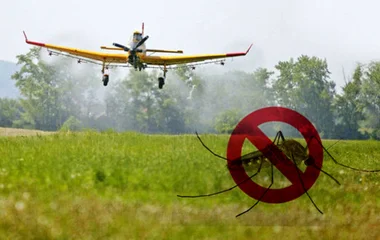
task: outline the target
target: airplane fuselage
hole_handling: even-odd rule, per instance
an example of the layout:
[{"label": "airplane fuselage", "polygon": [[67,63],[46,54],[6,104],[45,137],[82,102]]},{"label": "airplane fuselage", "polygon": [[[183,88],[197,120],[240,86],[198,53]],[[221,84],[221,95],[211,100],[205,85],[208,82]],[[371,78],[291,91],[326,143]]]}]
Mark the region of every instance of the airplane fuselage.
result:
[{"label": "airplane fuselage", "polygon": [[137,71],[138,68],[141,72],[142,69],[145,69],[145,65],[140,61],[140,57],[141,55],[145,56],[146,54],[146,46],[145,42],[139,46],[136,48],[137,45],[143,38],[143,33],[138,32],[140,31],[135,31],[132,36],[130,41],[128,45],[129,49],[136,49],[136,52],[129,52],[128,61],[128,63],[132,65]]}]

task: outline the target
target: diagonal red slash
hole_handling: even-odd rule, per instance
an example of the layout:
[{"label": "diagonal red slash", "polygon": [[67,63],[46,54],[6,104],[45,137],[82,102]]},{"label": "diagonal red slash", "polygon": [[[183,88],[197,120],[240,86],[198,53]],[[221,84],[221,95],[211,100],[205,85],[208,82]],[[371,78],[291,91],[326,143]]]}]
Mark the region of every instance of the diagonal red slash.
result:
[{"label": "diagonal red slash", "polygon": [[[251,127],[252,132],[246,138],[256,147],[261,150],[268,149],[268,150],[262,152],[265,157],[270,160],[273,165],[293,184],[300,183],[299,175],[302,179],[304,173],[296,166],[292,160],[288,159],[286,155],[257,127]],[[298,171],[300,175],[297,174],[296,170]]]},{"label": "diagonal red slash", "polygon": [[[303,173],[291,160],[289,160],[285,155],[258,127],[263,123],[276,121],[286,123],[297,129],[308,143],[309,154],[315,161],[316,166],[322,167],[323,157],[323,150],[317,141],[308,141],[313,137],[320,141],[318,133],[310,121],[300,114],[293,110],[280,107],[268,107],[253,112],[241,120],[236,127],[230,137],[227,150],[227,159],[235,159],[228,162],[229,165],[234,165],[234,168],[230,168],[230,173],[233,179],[240,189],[252,198],[258,199],[262,196],[261,201],[269,203],[280,203],[290,201],[304,194],[306,190],[310,189],[317,179],[320,172],[318,169],[308,165]],[[255,183],[252,179],[247,181],[249,177],[245,171],[244,166],[235,164],[234,161],[240,159],[242,147],[244,142],[247,138],[269,161],[293,184],[287,187],[279,189],[267,189]],[[266,192],[265,196],[262,195]],[[302,180],[301,184],[300,176]]]}]

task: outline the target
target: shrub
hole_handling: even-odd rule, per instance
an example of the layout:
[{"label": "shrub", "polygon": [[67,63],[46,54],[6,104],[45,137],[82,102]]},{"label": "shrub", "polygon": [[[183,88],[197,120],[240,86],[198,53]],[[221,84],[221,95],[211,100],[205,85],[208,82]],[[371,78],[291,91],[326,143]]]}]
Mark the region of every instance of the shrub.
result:
[{"label": "shrub", "polygon": [[78,131],[82,130],[83,127],[81,121],[74,117],[75,116],[70,116],[64,123],[60,129],[60,131]]}]

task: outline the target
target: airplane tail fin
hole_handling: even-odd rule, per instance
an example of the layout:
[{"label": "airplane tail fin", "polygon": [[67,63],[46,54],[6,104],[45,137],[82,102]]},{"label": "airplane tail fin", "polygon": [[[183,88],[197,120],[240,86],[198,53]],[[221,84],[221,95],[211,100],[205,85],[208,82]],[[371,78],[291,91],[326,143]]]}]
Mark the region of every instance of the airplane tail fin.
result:
[{"label": "airplane tail fin", "polygon": [[144,22],[142,22],[142,36],[144,36]]}]

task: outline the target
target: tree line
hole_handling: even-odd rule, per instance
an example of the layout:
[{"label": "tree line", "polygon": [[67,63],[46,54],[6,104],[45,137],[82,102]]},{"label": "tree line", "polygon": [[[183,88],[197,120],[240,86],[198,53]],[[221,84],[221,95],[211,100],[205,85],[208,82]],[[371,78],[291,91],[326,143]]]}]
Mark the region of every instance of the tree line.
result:
[{"label": "tree line", "polygon": [[157,88],[157,71],[140,71],[131,70],[127,76],[117,80],[113,79],[105,91],[103,99],[98,98],[98,88],[101,87],[98,71],[93,69],[82,74],[73,71],[72,59],[63,59],[55,64],[46,64],[41,58],[38,48],[31,48],[28,53],[17,56],[18,64],[22,67],[12,77],[21,93],[20,99],[0,98],[0,126],[24,128],[53,131],[60,130],[78,130],[88,128],[101,130],[112,129],[116,131],[138,131],[146,133],[167,133],[172,134],[201,132],[230,133],[242,117],[257,109],[269,106],[281,106],[293,109],[307,117],[315,125],[322,138],[366,139],[380,139],[380,62],[372,62],[368,64],[358,64],[345,84],[341,93],[336,93],[336,85],[330,78],[327,60],[303,55],[297,58],[278,62],[273,69],[259,68],[250,73],[239,71],[232,71],[224,74],[206,75],[198,74],[187,68],[180,68],[170,74],[163,90]]}]

